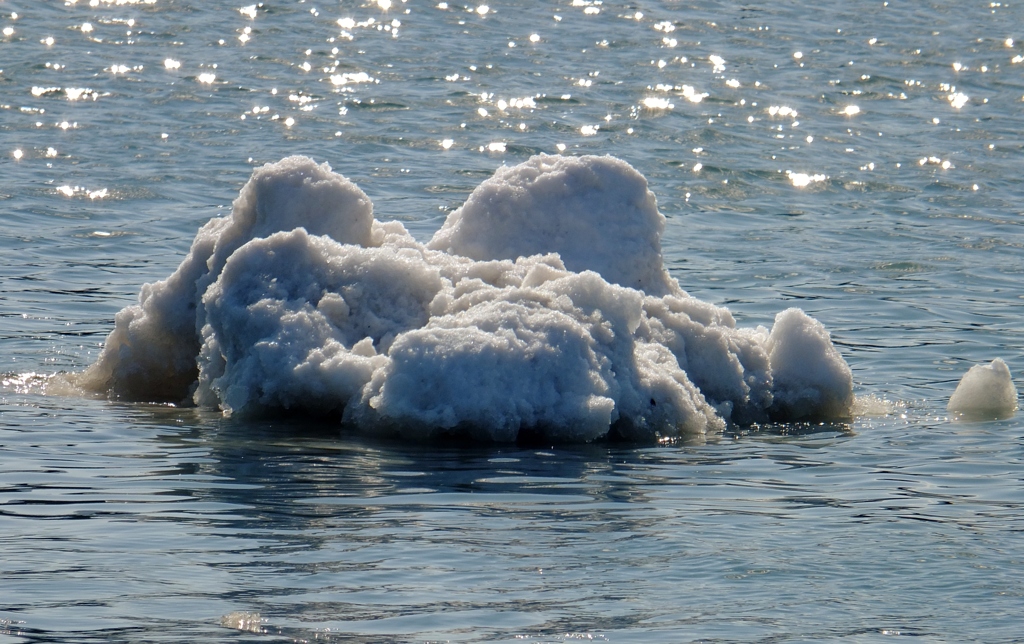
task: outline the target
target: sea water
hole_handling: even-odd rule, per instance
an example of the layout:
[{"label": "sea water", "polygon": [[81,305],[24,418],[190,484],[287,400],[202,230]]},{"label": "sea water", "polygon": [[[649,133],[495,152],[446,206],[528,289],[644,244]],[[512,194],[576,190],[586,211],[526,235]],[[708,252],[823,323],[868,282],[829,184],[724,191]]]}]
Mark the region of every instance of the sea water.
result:
[{"label": "sea water", "polygon": [[[945,406],[969,367],[1002,358],[1016,380],[1020,372],[1021,183],[1024,46],[1021,9],[1011,3],[631,4],[581,1],[553,3],[285,2],[69,1],[0,3],[0,202],[3,206],[0,451],[0,641],[756,641],[871,641],[912,635],[930,641],[1018,641],[1022,627],[1022,440],[1017,417],[960,421]],[[732,426],[699,439],[655,445],[528,445],[407,444],[343,434],[335,423],[292,417],[226,418],[217,410],[43,394],[30,384],[41,374],[81,372],[96,360],[118,311],[136,301],[141,284],[167,278],[182,261],[200,225],[225,214],[253,169],[296,153],[327,163],[366,191],[379,221],[398,221],[424,244],[487,177],[537,154],[614,154],[644,174],[667,220],[661,243],[667,271],[691,296],[729,309],[741,327],[770,326],[778,312],[796,305],[821,322],[851,369],[861,415],[839,423]]]}]

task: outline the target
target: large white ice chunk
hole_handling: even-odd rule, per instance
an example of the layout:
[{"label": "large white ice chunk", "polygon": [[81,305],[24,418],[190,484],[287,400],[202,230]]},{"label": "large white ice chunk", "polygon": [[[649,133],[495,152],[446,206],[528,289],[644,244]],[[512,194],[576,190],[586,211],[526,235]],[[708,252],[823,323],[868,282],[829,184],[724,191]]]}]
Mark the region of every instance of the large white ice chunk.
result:
[{"label": "large white ice chunk", "polygon": [[226,217],[213,220],[201,228],[186,259],[169,279],[143,287],[139,304],[122,311],[98,361],[77,378],[85,388],[132,400],[190,400],[234,415],[282,411],[333,415],[360,431],[422,439],[454,435],[489,441],[515,441],[531,436],[552,441],[588,441],[609,436],[644,440],[719,431],[728,423],[845,418],[853,402],[851,373],[820,324],[794,308],[779,315],[773,328],[740,329],[728,310],[689,297],[663,269],[659,237],[665,223],[642,176],[624,162],[608,157],[540,157],[498,172],[473,193],[428,245],[418,243],[399,222],[375,222],[369,200],[353,183],[306,158],[294,157],[257,169]]},{"label": "large white ice chunk", "polygon": [[948,404],[948,411],[967,417],[976,418],[997,418],[1010,416],[1017,410],[1018,396],[1008,367],[1002,359],[997,358],[987,365],[973,365],[961,379]]},{"label": "large white ice chunk", "polygon": [[429,243],[429,247],[479,260],[492,259],[509,259],[541,253],[556,252],[570,271],[594,270],[609,282],[641,290],[653,295],[675,292],[678,287],[669,277],[662,264],[660,237],[666,223],[645,178],[628,164],[613,157],[568,157],[556,155],[538,155],[519,165],[501,168],[474,190],[463,206],[449,215],[443,226]]}]

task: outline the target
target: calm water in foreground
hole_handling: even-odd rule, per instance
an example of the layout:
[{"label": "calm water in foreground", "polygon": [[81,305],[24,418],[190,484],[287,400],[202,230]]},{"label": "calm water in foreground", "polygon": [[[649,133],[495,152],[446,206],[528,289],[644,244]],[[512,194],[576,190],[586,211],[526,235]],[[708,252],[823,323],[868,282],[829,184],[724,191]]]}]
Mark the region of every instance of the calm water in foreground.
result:
[{"label": "calm water in foreground", "polygon": [[[223,2],[56,0],[0,3],[0,468],[0,642],[437,642],[621,642],[1024,641],[1024,425],[1019,418],[966,423],[948,418],[944,404],[969,366],[1002,356],[1021,386],[1024,157],[1024,7],[1014,2],[497,2]],[[200,224],[226,211],[253,167],[297,152],[328,162],[370,194],[380,220],[398,219],[425,240],[492,170],[542,152],[616,154],[645,174],[669,222],[663,242],[669,270],[691,294],[730,308],[741,325],[770,324],[776,313],[795,304],[823,322],[853,370],[857,393],[889,411],[840,425],[737,428],[699,443],[650,446],[512,446],[406,445],[341,435],[336,426],[298,419],[230,420],[210,411],[42,395],[25,386],[30,374],[81,370],[94,359],[117,311],[135,300],[141,283],[165,278],[181,260]]]}]

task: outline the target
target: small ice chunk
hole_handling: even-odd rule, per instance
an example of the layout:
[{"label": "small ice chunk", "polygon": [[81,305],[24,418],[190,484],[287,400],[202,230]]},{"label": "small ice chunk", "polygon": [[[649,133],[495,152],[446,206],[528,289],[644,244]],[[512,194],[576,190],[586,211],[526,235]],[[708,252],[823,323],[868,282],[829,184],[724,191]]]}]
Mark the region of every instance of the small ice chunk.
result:
[{"label": "small ice chunk", "polygon": [[776,420],[790,421],[808,419],[836,419],[850,417],[854,401],[852,386],[852,372],[832,343],[829,334],[820,322],[808,316],[801,309],[791,308],[778,314],[767,342],[774,383],[774,416]]},{"label": "small ice chunk", "polygon": [[997,358],[987,365],[975,365],[962,377],[947,406],[950,412],[967,417],[1001,418],[1010,416],[1018,409],[1017,392],[1012,380],[1009,368],[1002,359]]}]

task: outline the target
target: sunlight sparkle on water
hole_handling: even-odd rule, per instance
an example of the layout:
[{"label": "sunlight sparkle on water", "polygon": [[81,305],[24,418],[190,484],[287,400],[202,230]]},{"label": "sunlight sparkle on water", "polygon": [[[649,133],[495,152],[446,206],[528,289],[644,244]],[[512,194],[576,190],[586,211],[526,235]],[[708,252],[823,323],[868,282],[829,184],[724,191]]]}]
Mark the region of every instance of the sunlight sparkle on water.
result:
[{"label": "sunlight sparkle on water", "polygon": [[495,103],[499,110],[504,111],[510,108],[519,109],[535,109],[537,105],[533,97],[524,97],[522,98],[513,98],[506,100],[500,99]]},{"label": "sunlight sparkle on water", "polygon": [[944,170],[955,168],[955,166],[948,160],[944,160],[936,156],[930,156],[926,157],[922,157],[917,163],[922,166],[929,165],[936,165],[940,167]]},{"label": "sunlight sparkle on water", "polygon": [[70,198],[77,195],[81,195],[86,197],[91,200],[103,199],[109,195],[108,189],[104,188],[96,190],[92,190],[79,186],[62,185],[56,188],[56,192]]},{"label": "sunlight sparkle on water", "polygon": [[794,187],[805,187],[813,183],[822,182],[826,180],[827,176],[823,174],[817,174],[797,173],[787,170],[786,174]]},{"label": "sunlight sparkle on water", "polygon": [[947,98],[953,108],[958,110],[968,103],[969,97],[965,94],[961,92],[955,92],[948,95]]},{"label": "sunlight sparkle on water", "polygon": [[709,94],[699,92],[693,87],[689,85],[683,85],[681,88],[681,95],[690,102],[695,103],[700,103],[705,98],[709,96]]},{"label": "sunlight sparkle on water", "polygon": [[330,78],[331,83],[336,86],[343,86],[349,84],[375,82],[377,81],[364,72],[354,72],[352,73],[346,73],[331,75]]},{"label": "sunlight sparkle on water", "polygon": [[257,633],[264,633],[263,621],[259,612],[237,611],[225,615],[221,617],[220,622],[221,626],[242,631]]},{"label": "sunlight sparkle on water", "polygon": [[771,116],[791,117],[794,118],[798,116],[797,110],[787,106],[776,106],[774,105],[767,108],[766,112]]},{"label": "sunlight sparkle on water", "polygon": [[95,91],[88,88],[71,88],[69,87],[64,90],[69,101],[74,101],[91,98],[95,101],[98,97]]},{"label": "sunlight sparkle on water", "polygon": [[860,113],[861,111],[860,107],[856,105],[847,105],[840,113],[848,116],[852,116]]},{"label": "sunlight sparkle on water", "polygon": [[674,105],[667,98],[651,97],[646,97],[642,102],[645,108],[654,110],[658,109],[663,110],[673,109]]}]

